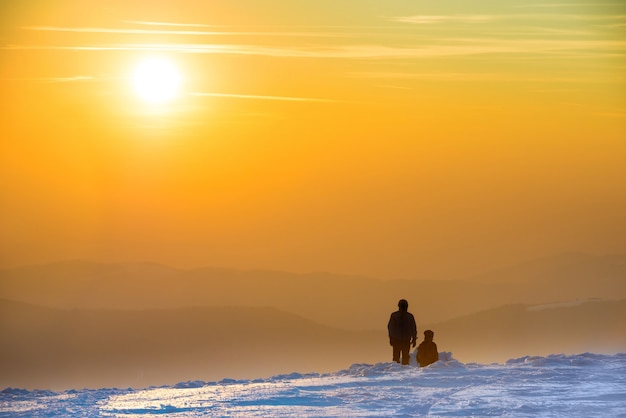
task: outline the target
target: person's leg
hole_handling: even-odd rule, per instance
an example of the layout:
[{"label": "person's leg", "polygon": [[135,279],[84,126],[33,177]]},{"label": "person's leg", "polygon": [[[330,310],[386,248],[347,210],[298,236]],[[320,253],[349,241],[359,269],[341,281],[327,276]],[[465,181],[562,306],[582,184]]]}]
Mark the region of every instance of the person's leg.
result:
[{"label": "person's leg", "polygon": [[396,343],[394,343],[393,348],[393,358],[392,356],[393,361],[399,363],[400,361],[400,351],[401,353],[400,345]]},{"label": "person's leg", "polygon": [[409,357],[410,349],[410,342],[407,342],[402,344],[401,348],[402,360],[402,364],[404,365],[408,365],[410,361],[410,355]]}]

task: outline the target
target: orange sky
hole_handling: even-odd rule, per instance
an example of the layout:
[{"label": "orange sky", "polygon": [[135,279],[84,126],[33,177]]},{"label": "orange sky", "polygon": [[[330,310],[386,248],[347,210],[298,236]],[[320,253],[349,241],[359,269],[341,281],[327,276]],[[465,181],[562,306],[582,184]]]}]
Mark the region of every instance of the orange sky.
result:
[{"label": "orange sky", "polygon": [[[214,266],[364,274],[376,277],[438,278],[463,276],[537,256],[572,250],[598,254],[626,252],[626,6],[619,0],[552,3],[518,0],[495,5],[488,1],[444,1],[429,5],[397,0],[287,1],[220,0],[192,2],[25,0],[0,3],[0,267],[78,258],[99,261],[154,261],[181,267]],[[129,82],[133,69],[150,55],[165,58],[178,68],[183,80],[178,98],[157,107],[138,100]]]}]

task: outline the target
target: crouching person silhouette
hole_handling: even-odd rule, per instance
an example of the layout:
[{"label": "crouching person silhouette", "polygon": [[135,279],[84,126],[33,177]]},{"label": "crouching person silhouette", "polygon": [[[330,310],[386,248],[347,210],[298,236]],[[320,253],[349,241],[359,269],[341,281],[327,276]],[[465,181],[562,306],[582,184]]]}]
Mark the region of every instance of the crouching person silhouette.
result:
[{"label": "crouching person silhouette", "polygon": [[399,310],[392,313],[388,323],[388,329],[390,344],[393,348],[393,361],[404,365],[408,365],[410,360],[409,353],[411,344],[415,348],[417,337],[417,329],[415,320],[413,315],[408,312],[408,302],[402,298],[398,303]]},{"label": "crouching person silhouette", "polygon": [[424,341],[418,346],[417,355],[417,360],[420,366],[421,367],[425,367],[439,360],[439,357],[437,347],[433,340],[434,336],[434,332],[431,330],[425,330],[424,333]]}]

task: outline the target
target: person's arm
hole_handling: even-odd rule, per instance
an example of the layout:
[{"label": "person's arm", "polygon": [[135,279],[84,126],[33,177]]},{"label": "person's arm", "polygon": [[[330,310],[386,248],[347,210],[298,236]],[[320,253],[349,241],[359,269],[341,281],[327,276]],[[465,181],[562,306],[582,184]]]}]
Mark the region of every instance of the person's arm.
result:
[{"label": "person's arm", "polygon": [[417,336],[417,328],[415,320],[413,316],[412,317],[412,342],[411,340],[412,347],[414,347],[416,346]]},{"label": "person's arm", "polygon": [[392,336],[392,330],[394,326],[394,317],[395,316],[391,315],[388,324],[388,333],[390,344],[391,345],[393,345]]}]

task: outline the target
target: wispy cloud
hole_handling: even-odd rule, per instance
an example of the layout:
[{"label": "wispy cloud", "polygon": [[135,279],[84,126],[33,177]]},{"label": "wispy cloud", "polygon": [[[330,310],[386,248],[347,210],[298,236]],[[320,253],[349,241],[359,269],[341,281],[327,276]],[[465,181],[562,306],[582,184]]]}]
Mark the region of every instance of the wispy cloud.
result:
[{"label": "wispy cloud", "polygon": [[399,90],[413,90],[413,88],[405,86],[394,85],[384,84],[386,85],[380,84],[379,85],[375,85],[376,87],[383,88]]},{"label": "wispy cloud", "polygon": [[326,99],[319,98],[301,97],[280,96],[268,95],[260,95],[238,94],[220,93],[195,92],[189,93],[193,96],[228,98],[242,99],[263,100],[279,101],[302,102],[341,102],[340,100]]},{"label": "wispy cloud", "polygon": [[9,78],[3,80],[16,81],[32,81],[46,83],[62,83],[77,82],[94,81],[96,78],[92,76],[70,76],[68,77],[44,77],[34,78],[36,77],[28,78]]},{"label": "wispy cloud", "polygon": [[173,52],[199,54],[254,55],[277,57],[310,58],[378,59],[397,58],[395,59],[464,55],[512,52],[517,50],[503,45],[483,45],[479,44],[459,45],[437,45],[414,48],[405,48],[380,45],[346,45],[330,47],[322,46],[300,47],[268,47],[256,45],[200,44],[182,44],[172,43],[154,44],[141,44],[80,45],[72,46],[24,45],[8,45],[0,49],[19,50],[65,50],[88,51],[132,51]]},{"label": "wispy cloud", "polygon": [[418,24],[429,24],[452,23],[478,23],[491,21],[496,19],[496,16],[488,15],[413,15],[415,16],[394,17],[389,19],[396,22]]},{"label": "wispy cloud", "polygon": [[400,73],[388,72],[359,72],[346,75],[351,78],[375,79],[394,80],[419,80],[438,81],[461,82],[512,82],[535,83],[594,83],[603,81],[595,78],[584,78],[573,76],[568,77],[556,76],[534,76],[526,74],[506,73],[493,73],[443,72],[431,73],[409,72]]},{"label": "wispy cloud", "polygon": [[592,30],[588,30],[568,29],[551,27],[531,26],[525,26],[521,27],[514,27],[506,29],[495,29],[488,31],[483,31],[483,34],[497,36],[535,36],[550,35],[573,36],[575,37],[584,36],[588,37],[597,34]]},{"label": "wispy cloud", "polygon": [[[558,54],[584,58],[596,58],[601,56],[626,54],[626,40],[608,36],[596,37],[599,25],[620,25],[626,22],[626,15],[589,15],[553,13],[547,14],[535,13],[531,14],[490,15],[423,15],[387,18],[398,23],[436,25],[450,23],[479,23],[482,31],[458,32],[458,38],[442,38],[441,32],[429,33],[425,30],[416,35],[413,43],[407,43],[406,26],[402,26],[402,43],[396,43],[391,36],[386,43],[357,44],[358,34],[352,31],[340,33],[323,29],[308,31],[193,30],[196,28],[213,28],[214,26],[200,24],[146,21],[125,21],[142,27],[125,28],[93,27],[30,26],[22,28],[30,31],[83,33],[159,35],[232,36],[249,36],[232,42],[212,43],[205,42],[131,43],[108,43],[52,45],[49,36],[39,45],[0,45],[0,49],[64,50],[89,51],[133,51],[170,52],[195,54],[250,55],[276,57],[345,59],[416,59],[459,56],[498,55],[519,56],[529,59]],[[528,26],[527,20],[522,24],[490,25],[489,22],[520,18],[539,17],[546,19],[579,20],[594,21],[595,25],[585,25],[586,32],[559,25],[548,25],[544,27]],[[254,39],[263,36],[320,38],[319,42],[268,42]],[[342,37],[350,42],[326,42],[323,37]]]},{"label": "wispy cloud", "polygon": [[608,111],[590,112],[593,114],[606,117],[615,118],[626,119],[626,111],[624,111],[620,109],[617,109],[613,111]]},{"label": "wispy cloud", "polygon": [[626,20],[626,15],[618,14],[588,14],[538,13],[526,14],[512,13],[510,14],[486,15],[423,15],[401,16],[388,18],[388,20],[400,23],[419,24],[434,24],[457,23],[483,23],[500,21],[523,20],[571,21],[613,22]]},{"label": "wispy cloud", "polygon": [[342,45],[334,46],[276,47],[245,44],[196,44],[164,43],[92,45],[65,46],[29,45],[7,45],[0,49],[63,50],[179,52],[180,53],[207,54],[253,55],[279,57],[364,59],[402,59],[459,56],[493,54],[527,54],[531,56],[540,56],[544,54],[567,53],[575,52],[581,56],[597,56],[601,54],[626,54],[626,40],[566,39],[506,39],[484,38],[452,38],[433,40],[434,44],[417,47],[400,47],[381,45]]},{"label": "wispy cloud", "polygon": [[76,27],[42,26],[27,26],[21,28],[24,30],[34,31],[57,32],[90,33],[115,34],[161,35],[178,35],[201,36],[252,36],[297,37],[346,37],[346,33],[327,32],[323,31],[311,32],[290,32],[268,31],[223,31],[189,30],[167,29],[148,29],[126,28]]},{"label": "wispy cloud", "polygon": [[594,39],[506,39],[484,38],[460,38],[456,39],[452,38],[449,42],[467,43],[471,45],[481,45],[486,48],[491,47],[495,49],[507,50],[508,52],[529,53],[547,53],[563,51],[587,51],[592,53],[598,51],[607,51],[622,52],[626,51],[626,40]]},{"label": "wispy cloud", "polygon": [[602,3],[599,2],[595,3],[554,3],[534,4],[514,5],[510,7],[517,8],[527,8],[538,9],[557,8],[580,7],[587,7],[610,6],[615,6],[617,3]]},{"label": "wispy cloud", "polygon": [[222,26],[217,26],[205,24],[183,23],[164,22],[150,21],[125,20],[124,20],[123,23],[135,24],[136,25],[156,26],[187,27],[202,27],[206,28],[211,27],[224,27]]}]

